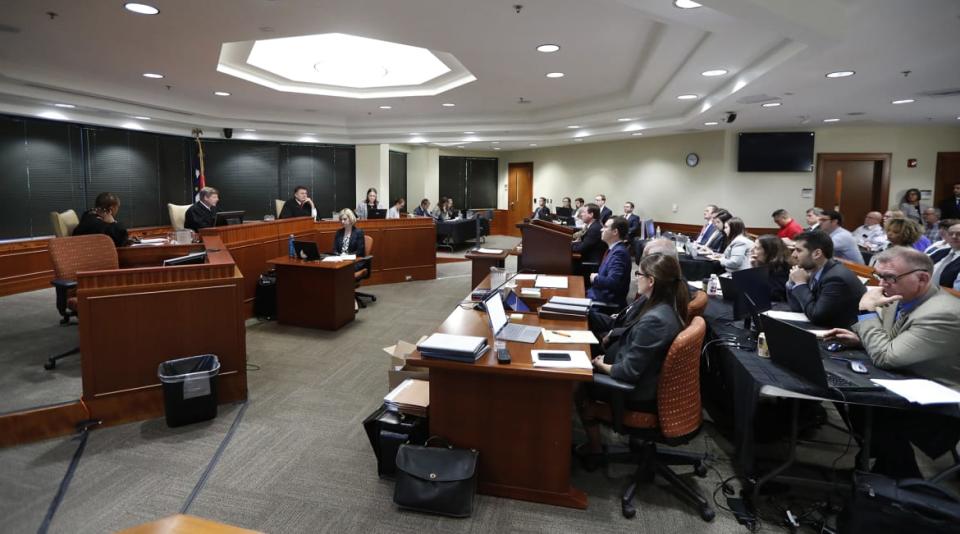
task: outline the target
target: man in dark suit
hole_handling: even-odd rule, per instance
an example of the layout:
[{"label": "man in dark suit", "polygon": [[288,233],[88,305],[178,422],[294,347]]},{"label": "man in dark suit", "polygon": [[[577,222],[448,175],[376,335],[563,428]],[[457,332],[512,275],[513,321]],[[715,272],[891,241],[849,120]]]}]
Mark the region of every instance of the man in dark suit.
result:
[{"label": "man in dark suit", "polygon": [[713,223],[713,219],[719,208],[715,205],[710,204],[705,207],[703,215],[705,222],[698,235],[695,240],[696,244],[707,246],[717,228]]},{"label": "man in dark suit", "polygon": [[614,304],[619,308],[626,307],[626,298],[630,283],[631,258],[627,244],[628,232],[628,225],[625,219],[617,216],[610,219],[604,224],[601,235],[602,240],[608,245],[608,251],[604,256],[597,273],[591,274],[590,279],[591,285],[587,293],[587,297],[596,301]]},{"label": "man in dark suit", "polygon": [[639,216],[634,213],[635,206],[633,202],[627,201],[624,205],[624,213],[623,218],[628,222],[628,235],[633,236],[639,235],[640,231],[641,220]]},{"label": "man in dark suit", "polygon": [[606,198],[604,194],[599,194],[595,197],[595,201],[600,210],[598,219],[602,225],[606,223],[607,219],[612,216],[612,212],[610,208],[606,207]]},{"label": "man in dark suit", "polygon": [[311,216],[315,219],[317,215],[317,211],[315,205],[312,200],[308,195],[306,186],[297,186],[294,191],[294,197],[286,201],[279,215],[279,219],[283,219],[296,217]]},{"label": "man in dark suit", "polygon": [[571,243],[572,251],[580,253],[582,262],[600,263],[607,246],[603,241],[601,235],[602,224],[599,220],[600,214],[600,208],[595,204],[591,203],[586,205],[581,217],[584,223],[584,227],[582,236]]},{"label": "man in dark suit", "polygon": [[546,205],[546,197],[539,197],[537,206],[533,212],[531,218],[536,219],[547,220],[550,216],[550,209]]},{"label": "man in dark suit", "polygon": [[941,211],[941,219],[956,219],[960,218],[960,182],[958,182],[953,185],[953,196],[943,200],[940,207]]},{"label": "man in dark suit", "polygon": [[214,187],[203,187],[199,193],[199,200],[188,209],[185,215],[185,228],[197,231],[203,228],[215,226],[219,193]]},{"label": "man in dark suit", "polygon": [[78,224],[74,229],[72,235],[77,236],[95,234],[105,234],[114,241],[115,246],[120,247],[125,245],[128,239],[128,231],[115,219],[120,207],[120,202],[117,196],[108,192],[102,192],[96,197],[94,209],[88,211],[83,214]]},{"label": "man in dark suit", "polygon": [[852,271],[833,259],[833,240],[824,232],[817,230],[800,233],[794,238],[795,244],[793,255],[796,266],[791,270],[787,284],[787,298],[792,310],[796,312],[803,312],[813,324],[825,327],[848,328],[857,321],[859,300],[865,291],[864,285]]},{"label": "man in dark suit", "polygon": [[931,254],[931,260],[935,261],[935,265],[933,269],[932,278],[934,284],[951,288],[953,287],[960,273],[960,222],[950,226],[945,233],[946,241],[950,248],[945,251],[938,251],[936,255],[940,258],[935,260]]},{"label": "man in dark suit", "polygon": [[427,217],[431,216],[430,205],[429,199],[424,198],[418,207],[414,209],[413,214],[419,217]]}]

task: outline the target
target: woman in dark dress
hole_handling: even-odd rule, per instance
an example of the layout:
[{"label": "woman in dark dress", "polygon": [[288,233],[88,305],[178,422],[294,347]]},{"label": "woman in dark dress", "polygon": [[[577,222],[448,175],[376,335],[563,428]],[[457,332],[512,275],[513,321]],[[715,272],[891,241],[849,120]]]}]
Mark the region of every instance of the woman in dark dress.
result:
[{"label": "woman in dark dress", "polygon": [[780,238],[772,234],[767,234],[759,237],[755,243],[751,255],[751,263],[753,267],[768,266],[769,274],[770,295],[772,301],[786,301],[786,286],[791,266],[787,248]]}]

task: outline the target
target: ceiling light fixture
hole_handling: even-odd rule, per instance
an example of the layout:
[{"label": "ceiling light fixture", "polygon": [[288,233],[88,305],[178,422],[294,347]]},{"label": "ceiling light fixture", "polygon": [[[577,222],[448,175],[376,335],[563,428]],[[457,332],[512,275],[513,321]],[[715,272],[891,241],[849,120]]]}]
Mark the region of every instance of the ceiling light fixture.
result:
[{"label": "ceiling light fixture", "polygon": [[124,128],[138,130],[142,130],[144,129],[140,124],[133,122],[127,122],[121,125]]},{"label": "ceiling light fixture", "polygon": [[715,69],[713,70],[708,70],[701,73],[702,76],[709,77],[713,77],[720,76],[724,75],[728,73],[728,71],[724,69]]},{"label": "ceiling light fixture", "polygon": [[855,71],[850,70],[846,71],[837,71],[831,72],[826,74],[825,77],[830,78],[842,78],[851,76],[855,74]]},{"label": "ceiling light fixture", "polygon": [[219,96],[231,96],[231,93],[223,91],[216,91],[215,90],[214,95]]},{"label": "ceiling light fixture", "polygon": [[560,46],[555,44],[544,44],[537,46],[536,50],[540,52],[547,53],[552,53],[558,51],[560,48]]},{"label": "ceiling light fixture", "polygon": [[824,119],[823,122],[826,123],[830,123],[837,122],[840,120],[837,118],[831,118],[827,119]]},{"label": "ceiling light fixture", "polygon": [[500,144],[500,142],[498,141],[492,141],[491,144],[497,145],[495,144]]},{"label": "ceiling light fixture", "polygon": [[627,122],[635,120],[635,118],[623,117],[625,118],[618,118],[617,121],[620,122]]},{"label": "ceiling light fixture", "polygon": [[420,133],[416,132],[412,132],[407,135],[416,136],[421,135]]},{"label": "ceiling light fixture", "polygon": [[641,132],[635,132],[630,135],[634,136],[641,136],[644,134]]},{"label": "ceiling light fixture", "polygon": [[568,125],[567,128],[570,129],[577,129],[581,127],[578,125]]},{"label": "ceiling light fixture", "polygon": [[76,107],[75,105],[63,103],[55,103],[54,106],[57,107],[61,108],[72,109]]},{"label": "ceiling light fixture", "polygon": [[911,103],[915,102],[915,100],[913,99],[901,99],[899,100],[895,100],[891,102],[891,103],[895,105]]},{"label": "ceiling light fixture", "polygon": [[140,120],[144,120],[148,121],[152,119],[151,118],[146,116],[133,116],[132,118]]},{"label": "ceiling light fixture", "polygon": [[705,127],[706,126],[715,126],[719,124],[718,122],[714,121],[704,122]]},{"label": "ceiling light fixture", "polygon": [[457,105],[453,103],[443,103],[442,106],[445,107],[454,107]]},{"label": "ceiling light fixture", "polygon": [[465,131],[464,134],[469,135],[475,134],[477,132],[471,131]]},{"label": "ceiling light fixture", "polygon": [[247,128],[243,130],[246,132],[254,132],[258,131],[255,129]]},{"label": "ceiling light fixture", "polygon": [[153,6],[147,4],[139,3],[129,2],[124,5],[125,9],[134,13],[145,15],[155,15],[159,13],[159,9]]},{"label": "ceiling light fixture", "polygon": [[698,8],[703,6],[695,1],[690,0],[674,0],[674,6],[681,9],[693,9]]},{"label": "ceiling light fixture", "polygon": [[389,110],[392,109],[392,106],[388,105],[383,105],[379,106],[379,109],[385,110]]},{"label": "ceiling light fixture", "polygon": [[768,108],[777,107],[781,106],[783,104],[780,102],[768,102],[762,104],[762,107]]},{"label": "ceiling light fixture", "polygon": [[532,147],[536,147],[539,146],[535,143],[530,143],[529,146]]},{"label": "ceiling light fixture", "polygon": [[143,73],[142,76],[147,78],[154,79],[163,79],[165,75],[157,73],[153,73],[147,72],[149,73]]},{"label": "ceiling light fixture", "polygon": [[501,150],[501,148],[499,147],[493,147],[493,150]]},{"label": "ceiling light fixture", "polygon": [[561,72],[551,72],[546,74],[547,79],[548,78],[561,78],[565,76],[565,74]]},{"label": "ceiling light fixture", "polygon": [[683,94],[676,97],[679,100],[694,100],[699,98],[698,95],[694,94]]}]

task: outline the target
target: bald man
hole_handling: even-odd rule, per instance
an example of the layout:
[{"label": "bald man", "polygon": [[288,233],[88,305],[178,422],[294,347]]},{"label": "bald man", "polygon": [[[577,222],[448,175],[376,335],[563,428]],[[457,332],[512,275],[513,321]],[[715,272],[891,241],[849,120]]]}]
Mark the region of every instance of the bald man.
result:
[{"label": "bald man", "polygon": [[866,214],[863,225],[854,230],[853,234],[857,241],[857,244],[862,248],[873,251],[880,250],[886,246],[888,241],[882,225],[883,219],[883,215],[877,211],[872,211]]}]

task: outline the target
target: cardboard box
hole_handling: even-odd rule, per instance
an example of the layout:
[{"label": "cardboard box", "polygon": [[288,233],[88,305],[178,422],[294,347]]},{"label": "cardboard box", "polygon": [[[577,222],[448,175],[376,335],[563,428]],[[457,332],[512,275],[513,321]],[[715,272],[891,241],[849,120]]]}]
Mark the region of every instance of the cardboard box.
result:
[{"label": "cardboard box", "polygon": [[[416,350],[416,345],[402,340],[399,340],[396,345],[384,348],[383,350],[390,355],[390,366],[388,370],[388,391],[391,391],[406,379],[412,379],[429,381],[429,369],[424,367],[408,365],[405,357]],[[427,336],[422,336],[417,343],[422,342]]]}]

